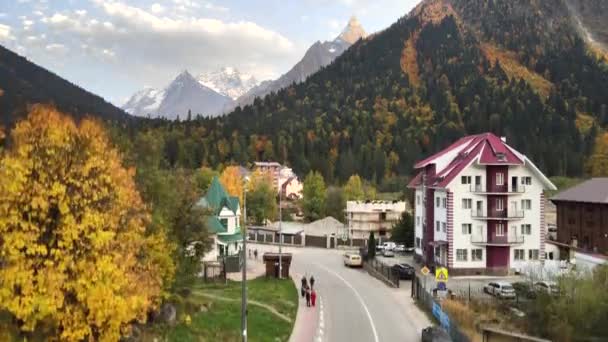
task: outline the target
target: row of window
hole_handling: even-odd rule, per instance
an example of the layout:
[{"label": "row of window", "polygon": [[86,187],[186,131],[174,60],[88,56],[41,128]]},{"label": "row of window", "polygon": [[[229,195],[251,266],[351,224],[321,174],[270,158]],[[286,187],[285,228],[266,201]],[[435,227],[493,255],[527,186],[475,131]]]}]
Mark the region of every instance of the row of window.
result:
[{"label": "row of window", "polygon": [[[471,249],[471,261],[483,261],[483,249]],[[456,260],[459,261],[468,261],[468,250],[466,249],[457,249],[456,252]]]},{"label": "row of window", "polygon": [[[469,250],[465,249],[456,249],[456,261],[468,261],[469,255]],[[483,261],[483,249],[471,249],[471,261]],[[514,261],[525,261],[525,249],[514,249]],[[538,249],[528,249],[528,260],[533,260],[531,261],[539,260],[539,256],[540,254]]]},{"label": "row of window", "polygon": [[[514,260],[517,261],[524,261],[526,260],[525,255],[525,250],[523,249],[515,249],[514,252]],[[537,249],[529,249],[528,252],[528,260],[539,260],[539,250]]]},{"label": "row of window", "polygon": [[447,208],[447,198],[436,197],[436,206],[437,208],[444,207],[442,208]]},{"label": "row of window", "polygon": [[[505,207],[504,198],[495,198],[495,207],[497,211],[502,211]],[[529,199],[521,199],[521,206],[522,210],[531,210],[531,205],[532,201]],[[472,199],[468,198],[462,198],[462,209],[472,209]],[[511,206],[512,210],[517,211],[517,201],[512,201]],[[478,209],[482,209],[480,208],[483,207],[483,202],[478,200]]]},{"label": "row of window", "polygon": [[[496,185],[503,185],[505,184],[505,180],[504,173],[497,173],[496,176]],[[465,185],[469,185],[472,184],[472,177],[470,176],[461,176],[461,184]],[[531,185],[532,183],[532,177],[526,176],[525,177],[521,177],[521,184],[524,185]],[[481,177],[477,175],[476,182],[477,184],[481,184]]]},{"label": "row of window", "polygon": [[446,222],[444,222],[436,221],[435,228],[436,232],[439,232],[441,227],[441,231],[445,233],[447,232],[447,226]]},{"label": "row of window", "polygon": [[[472,224],[468,223],[464,223],[466,224],[462,224],[462,235],[468,235],[472,234]],[[521,228],[521,235],[531,235],[531,224],[522,224],[520,228]],[[495,236],[504,236],[504,224],[498,223],[496,226]],[[516,231],[518,227],[514,226],[511,226],[512,231]],[[478,231],[481,233],[483,226],[478,226]]]}]

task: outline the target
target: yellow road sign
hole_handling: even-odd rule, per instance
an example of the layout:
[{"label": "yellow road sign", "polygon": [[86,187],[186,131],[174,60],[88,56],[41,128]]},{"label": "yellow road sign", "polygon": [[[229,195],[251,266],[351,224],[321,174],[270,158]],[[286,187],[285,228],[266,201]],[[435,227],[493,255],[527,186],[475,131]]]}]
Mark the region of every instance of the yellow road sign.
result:
[{"label": "yellow road sign", "polygon": [[447,282],[448,280],[448,269],[443,267],[438,267],[435,272],[436,280],[438,282]]},{"label": "yellow road sign", "polygon": [[430,270],[425,266],[421,269],[421,273],[426,276],[427,275],[429,274]]}]

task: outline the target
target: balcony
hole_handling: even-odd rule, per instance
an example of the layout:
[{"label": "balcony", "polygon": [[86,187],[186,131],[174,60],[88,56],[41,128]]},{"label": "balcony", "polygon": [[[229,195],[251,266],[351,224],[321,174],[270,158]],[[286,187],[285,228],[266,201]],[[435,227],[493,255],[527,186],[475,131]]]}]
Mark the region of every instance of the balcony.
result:
[{"label": "balcony", "polygon": [[483,220],[519,220],[524,218],[524,210],[508,210],[489,212],[484,209],[473,209],[470,216],[474,219]]},{"label": "balcony", "polygon": [[471,235],[470,239],[471,243],[476,245],[493,246],[507,246],[516,245],[524,243],[524,236],[516,234],[510,233],[506,235],[500,236],[493,235],[487,236],[487,233],[485,233],[480,235],[476,234]]},{"label": "balcony", "polygon": [[485,184],[470,184],[470,192],[477,194],[484,195],[520,195],[525,193],[525,188],[523,185],[511,186],[504,186],[504,190],[500,189],[488,189]]}]

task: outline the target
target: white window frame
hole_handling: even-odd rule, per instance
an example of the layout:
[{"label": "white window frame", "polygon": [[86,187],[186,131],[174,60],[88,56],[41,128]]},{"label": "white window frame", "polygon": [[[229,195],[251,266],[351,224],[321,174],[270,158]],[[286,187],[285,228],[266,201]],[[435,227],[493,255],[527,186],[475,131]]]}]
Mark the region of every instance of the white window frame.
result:
[{"label": "white window frame", "polygon": [[416,201],[417,205],[420,205],[421,201],[420,195],[417,195],[416,197]]},{"label": "white window frame", "polygon": [[[525,250],[523,249],[514,249],[514,261],[525,261]],[[519,259],[518,257],[519,255]]]},{"label": "white window frame", "polygon": [[[479,248],[477,249],[471,249],[471,261],[483,261],[483,249]],[[479,257],[476,257],[476,252],[478,251],[480,255]]]},{"label": "white window frame", "polygon": [[470,176],[461,176],[461,184],[464,185],[471,185],[471,183],[472,177]]},{"label": "white window frame", "polygon": [[440,197],[436,197],[436,206],[438,209],[441,205],[441,199]]},{"label": "white window frame", "polygon": [[461,261],[464,262],[468,261],[468,250],[466,249],[457,249],[456,252],[456,257],[457,261]]},{"label": "white window frame", "polygon": [[505,227],[503,223],[497,223],[495,227],[495,236],[501,236],[499,237],[505,236]]},{"label": "white window frame", "polygon": [[525,176],[521,178],[521,184],[524,185],[532,185],[532,177],[528,176]]},{"label": "white window frame", "polygon": [[521,227],[521,235],[531,235],[531,229],[532,231],[531,224],[522,224]]},{"label": "white window frame", "polygon": [[540,251],[537,249],[529,249],[528,252],[528,260],[533,260],[535,261],[540,259]]},{"label": "white window frame", "polygon": [[504,211],[504,199],[502,198],[498,198],[494,199],[496,200],[495,205],[496,203],[496,211]]},{"label": "white window frame", "polygon": [[468,223],[463,223],[461,227],[462,227],[462,234],[465,235],[471,235],[472,233],[472,224]]},{"label": "white window frame", "polygon": [[420,226],[420,221],[421,223],[420,219],[420,216],[416,216],[416,226]]},{"label": "white window frame", "polygon": [[[522,199],[521,202],[521,210],[531,210],[532,205],[532,201],[529,199]],[[528,204],[530,205],[525,205]]]},{"label": "white window frame", "polygon": [[435,228],[436,232],[439,232],[440,230],[440,221],[436,221]]},{"label": "white window frame", "polygon": [[503,186],[504,184],[504,173],[500,172],[496,173],[496,185],[499,186]]},{"label": "white window frame", "polygon": [[443,197],[445,198],[442,198],[442,204],[443,208],[447,209],[447,198]]},{"label": "white window frame", "polygon": [[446,222],[442,222],[441,224],[442,230],[445,234],[447,231],[447,226]]},{"label": "white window frame", "polygon": [[472,199],[468,198],[463,198],[462,201],[462,208],[465,209],[472,209]]}]

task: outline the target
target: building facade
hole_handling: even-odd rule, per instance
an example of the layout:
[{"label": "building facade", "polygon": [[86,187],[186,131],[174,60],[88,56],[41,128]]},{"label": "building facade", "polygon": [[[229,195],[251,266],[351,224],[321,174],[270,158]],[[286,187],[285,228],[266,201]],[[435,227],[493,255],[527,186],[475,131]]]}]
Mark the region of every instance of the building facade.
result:
[{"label": "building facade", "polygon": [[211,246],[211,250],[204,256],[203,261],[217,261],[219,257],[236,254],[242,249],[242,237],[240,229],[240,218],[241,214],[239,201],[238,197],[229,196],[220,182],[218,177],[214,177],[206,194],[197,202],[197,206],[207,209],[212,213],[207,220],[207,227],[209,231],[210,237],[213,241]]},{"label": "building facade", "polygon": [[369,239],[370,232],[374,232],[376,239],[380,241],[389,239],[392,226],[399,221],[402,214],[406,209],[406,204],[402,201],[348,201],[345,211],[348,229],[349,239]]},{"label": "building facade", "polygon": [[[608,255],[608,178],[594,178],[570,188],[554,196],[551,200],[556,206],[557,216],[556,222],[557,230],[554,244],[560,248],[560,255],[566,255],[561,258],[569,261],[576,260],[577,265],[583,263],[594,264],[605,263]],[[596,261],[587,263],[585,258]]]},{"label": "building facade", "polygon": [[419,172],[409,185],[415,192],[415,255],[427,264],[447,267],[457,274],[505,274],[511,270],[520,268],[531,262],[540,262],[544,256],[545,237],[544,200],[543,190],[556,188],[527,157],[506,144],[505,140],[489,133],[464,137],[444,150],[417,163],[415,167]]},{"label": "building facade", "polygon": [[282,165],[277,162],[254,162],[254,171],[258,171],[269,174],[276,189],[278,189],[280,182]]}]

